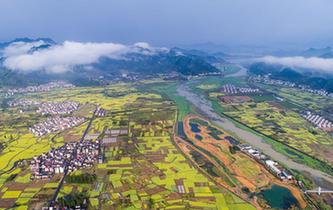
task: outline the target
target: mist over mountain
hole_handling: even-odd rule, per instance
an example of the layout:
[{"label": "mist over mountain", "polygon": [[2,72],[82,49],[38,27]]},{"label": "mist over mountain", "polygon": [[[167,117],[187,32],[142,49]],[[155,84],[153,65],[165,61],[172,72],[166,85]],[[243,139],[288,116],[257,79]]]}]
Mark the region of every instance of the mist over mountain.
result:
[{"label": "mist over mountain", "polygon": [[329,58],[333,58],[333,51],[332,47],[328,47],[330,46],[323,48],[310,48],[302,52],[301,55],[305,57],[314,57]]},{"label": "mist over mountain", "polygon": [[[286,54],[276,55],[270,55],[257,58],[252,60],[252,64],[250,67],[250,71],[257,74],[265,74],[269,73],[276,77],[280,77],[285,80],[299,82],[304,82],[305,78],[299,76],[301,75],[307,78],[315,78],[311,79],[312,83],[318,78],[324,78],[324,79],[333,77],[333,48],[328,46],[329,47],[317,48],[312,47],[305,50],[297,51],[290,52]],[[290,69],[289,74],[280,74],[282,73],[281,69]],[[318,79],[318,83],[323,82],[323,88],[325,85],[322,79]]]},{"label": "mist over mountain", "polygon": [[270,78],[275,79],[292,82],[298,84],[307,85],[312,88],[317,89],[323,89],[329,92],[333,93],[333,74],[326,73],[321,71],[316,71],[308,69],[293,68],[283,65],[277,64],[273,64],[262,62],[255,62],[248,66],[250,74],[259,75],[270,75]]},{"label": "mist over mountain", "polygon": [[13,40],[7,42],[3,42],[1,43],[0,41],[0,48],[4,48],[10,46],[11,44],[18,43],[27,43],[42,42],[46,44],[48,44],[52,45],[56,44],[56,42],[49,38],[38,38],[34,39],[26,37],[22,38],[17,38]]},{"label": "mist over mountain", "polygon": [[187,50],[175,47],[170,49],[153,47],[146,43],[141,42],[130,45],[126,45],[115,43],[87,43],[68,41],[59,44],[48,38],[29,39],[31,38],[21,38],[0,44],[1,59],[0,76],[2,85],[19,85],[44,82],[56,79],[66,79],[73,82],[84,81],[95,81],[101,78],[111,79],[122,74],[147,75],[166,74],[173,73],[186,76],[216,72],[220,71],[212,64],[225,62],[221,54],[217,55],[210,54],[199,50]]}]

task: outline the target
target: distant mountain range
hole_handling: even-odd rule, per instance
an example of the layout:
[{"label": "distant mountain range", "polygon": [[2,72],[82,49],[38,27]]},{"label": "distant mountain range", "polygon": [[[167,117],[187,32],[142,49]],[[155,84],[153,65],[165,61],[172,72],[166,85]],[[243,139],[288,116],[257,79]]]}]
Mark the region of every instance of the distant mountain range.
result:
[{"label": "distant mountain range", "polygon": [[[186,76],[207,73],[216,72],[220,71],[212,64],[224,62],[223,54],[212,54],[197,50],[187,50],[179,48],[173,48],[165,50],[161,50],[154,52],[150,52],[149,49],[140,49],[139,51],[131,52],[122,55],[122,59],[116,59],[108,57],[101,57],[98,61],[88,66],[76,66],[72,70],[65,73],[52,74],[42,70],[35,71],[28,73],[22,73],[18,71],[14,71],[5,68],[2,64],[5,58],[0,58],[0,86],[23,86],[31,84],[49,82],[47,81],[58,79],[64,79],[77,84],[77,85],[96,84],[101,78],[110,79],[123,74],[132,74],[140,76],[159,74],[165,74],[172,73]],[[9,42],[0,43],[0,51],[13,44],[21,42],[24,43],[43,42],[43,44],[31,48],[28,53],[33,53],[37,51],[49,48],[57,44],[56,42],[48,38],[39,38],[35,39],[25,38],[20,38]]]},{"label": "distant mountain range", "polygon": [[[255,62],[249,65],[249,72],[253,74],[260,75],[271,74],[271,79],[278,79],[293,82],[297,84],[302,84],[307,85],[315,89],[324,89],[332,93],[333,91],[333,72],[316,69],[314,67],[310,68],[301,68],[284,66],[284,65],[266,63],[264,62]],[[303,51],[293,52],[293,54],[287,54],[278,56],[277,58],[282,57],[282,58],[300,56],[305,58],[309,58],[313,57],[325,59],[333,59],[333,48],[329,46],[321,48],[310,48]]]},{"label": "distant mountain range", "polygon": [[301,56],[308,57],[314,57],[329,58],[333,58],[333,51],[332,47],[327,47],[323,48],[310,48],[305,51],[304,50],[301,54]]},{"label": "distant mountain range", "polygon": [[250,65],[249,68],[249,73],[257,75],[265,75],[270,74],[272,79],[276,79],[293,82],[297,84],[301,84],[310,86],[311,88],[318,89],[324,89],[329,92],[333,94],[333,76],[331,75],[315,72],[306,71],[302,71],[280,65],[263,63],[264,62],[258,62]]},{"label": "distant mountain range", "polygon": [[56,44],[56,42],[49,38],[39,38],[33,39],[25,37],[26,38],[17,38],[11,41],[7,42],[3,42],[1,43],[0,41],[0,48],[4,48],[9,46],[11,44],[21,42],[25,43],[29,43],[41,41],[50,45],[52,45]]},{"label": "distant mountain range", "polygon": [[185,50],[178,48],[172,48],[166,51],[161,51],[153,53],[129,53],[124,55],[124,59],[112,59],[104,57],[97,63],[93,66],[103,71],[116,70],[125,70],[129,72],[139,73],[154,74],[164,74],[173,72],[188,76],[189,75],[194,75],[213,72],[218,72],[219,70],[211,64],[216,63],[226,62],[222,59],[208,54],[200,51],[191,51]]}]

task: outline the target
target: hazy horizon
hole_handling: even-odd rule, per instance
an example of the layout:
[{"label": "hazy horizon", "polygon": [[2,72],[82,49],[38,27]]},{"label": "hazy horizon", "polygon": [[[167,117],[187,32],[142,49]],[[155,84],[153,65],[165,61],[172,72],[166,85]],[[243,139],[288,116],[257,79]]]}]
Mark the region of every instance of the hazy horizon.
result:
[{"label": "hazy horizon", "polygon": [[156,46],[169,46],[188,45],[202,43],[213,43],[228,46],[253,46],[279,48],[298,47],[321,47],[333,44],[333,27],[329,27],[333,20],[333,14],[331,10],[333,6],[333,1],[323,0],[266,1],[262,0],[243,1],[239,0],[229,1],[215,1],[191,0],[177,1],[173,0],[165,1],[142,0],[138,1],[125,0],[119,1],[112,1],[102,0],[95,2],[86,0],[70,1],[60,0],[56,1],[30,0],[29,4],[21,0],[4,0],[1,5],[2,9],[0,15],[0,41],[6,41],[18,37],[48,37],[60,42],[68,40],[83,42],[112,42],[128,44],[144,41]]},{"label": "hazy horizon", "polygon": [[128,0],[117,1],[103,0],[96,2],[85,0],[59,1],[31,0],[28,4],[21,0],[4,0],[1,5],[2,9],[0,15],[0,42],[12,40],[19,37],[28,37],[33,38],[42,37],[54,39],[58,43],[51,48],[30,53],[31,48],[44,43],[23,43],[10,46],[4,50],[4,66],[10,69],[25,71],[31,71],[43,69],[53,72],[63,72],[71,66],[94,63],[102,56],[113,57],[135,49],[136,43],[148,43],[144,46],[159,47],[172,47],[177,46],[217,52],[236,53],[247,53],[253,56],[265,56],[260,61],[300,68],[313,68],[328,72],[333,72],[333,58],[321,57],[312,58],[302,57],[301,52],[310,47],[319,48],[333,45],[333,27],[329,27],[333,21],[333,0],[284,0],[276,1],[258,0],[244,1],[240,0],[224,1],[185,0],[181,1],[171,0],[165,1],[143,0],[138,1]]}]

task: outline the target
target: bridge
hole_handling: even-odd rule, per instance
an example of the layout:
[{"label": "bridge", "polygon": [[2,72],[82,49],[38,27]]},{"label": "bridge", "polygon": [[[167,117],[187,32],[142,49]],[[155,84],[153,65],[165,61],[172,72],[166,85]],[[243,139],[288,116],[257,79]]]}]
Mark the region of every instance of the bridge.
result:
[{"label": "bridge", "polygon": [[324,193],[332,193],[333,195],[333,191],[331,190],[324,190],[320,187],[316,188],[318,189],[310,190],[306,190],[305,193],[318,193],[316,194],[320,195]]}]

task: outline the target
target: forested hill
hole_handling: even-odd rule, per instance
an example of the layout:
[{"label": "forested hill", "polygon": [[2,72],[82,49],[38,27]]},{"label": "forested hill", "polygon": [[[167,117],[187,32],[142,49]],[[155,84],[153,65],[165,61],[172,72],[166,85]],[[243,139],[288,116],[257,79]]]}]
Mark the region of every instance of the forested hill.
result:
[{"label": "forested hill", "polygon": [[263,75],[270,74],[272,79],[276,79],[293,82],[297,84],[309,85],[311,88],[318,89],[324,89],[329,92],[333,93],[333,76],[331,75],[315,72],[306,71],[298,70],[292,68],[279,65],[263,63],[264,62],[257,62],[259,63],[254,63],[249,66],[249,72],[253,74],[259,75]]},{"label": "forested hill", "polygon": [[[213,64],[218,63],[225,62],[221,56],[212,55],[202,51],[194,50],[187,50],[179,48],[172,48],[158,51],[149,51],[149,49],[139,49],[134,52],[129,52],[123,55],[121,59],[117,59],[106,56],[100,57],[97,62],[91,63],[88,67],[85,65],[76,65],[64,73],[59,73],[53,74],[40,69],[22,73],[22,71],[14,71],[4,67],[3,62],[6,59],[3,55],[0,59],[0,86],[23,86],[33,84],[42,83],[57,79],[61,79],[81,85],[96,85],[101,78],[108,79],[113,79],[118,76],[123,74],[130,75],[144,76],[149,75],[153,76],[156,74],[177,74],[181,76],[188,76],[209,73],[220,72]],[[27,52],[30,54],[50,48],[56,45],[56,42],[51,39],[45,38],[32,39],[26,38],[21,38],[8,42],[0,43],[0,52],[14,43],[31,43],[42,42],[37,47],[33,47]]]}]

